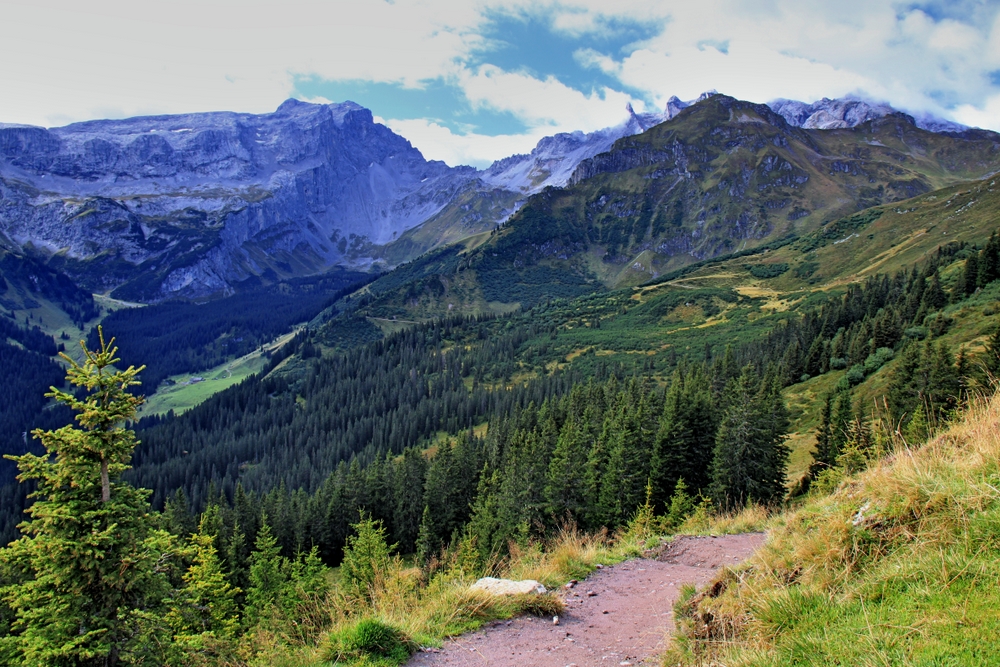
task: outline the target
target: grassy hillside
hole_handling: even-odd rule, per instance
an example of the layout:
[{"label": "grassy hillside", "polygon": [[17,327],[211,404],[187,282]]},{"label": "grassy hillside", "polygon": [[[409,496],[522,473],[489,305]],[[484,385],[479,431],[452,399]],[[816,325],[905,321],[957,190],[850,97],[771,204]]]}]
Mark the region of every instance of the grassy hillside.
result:
[{"label": "grassy hillside", "polygon": [[440,212],[418,226],[408,230],[388,244],[367,249],[373,251],[376,257],[394,266],[412,260],[433,249],[452,244],[493,228],[497,219],[502,219],[516,211],[518,194],[505,190],[481,191],[470,185]]},{"label": "grassy hillside", "polygon": [[996,550],[1000,534],[1000,398],[978,400],[963,418],[926,445],[914,449],[896,441],[893,453],[861,474],[846,481],[831,496],[811,498],[800,508],[777,518],[766,546],[745,565],[724,572],[706,592],[690,598],[678,608],[684,618],[676,645],[663,662],[667,665],[724,664],[731,667],[778,665],[990,665],[1000,664],[1000,645],[991,639],[1000,631],[1000,559]]},{"label": "grassy hillside", "polygon": [[[453,271],[437,274],[442,280],[410,288],[406,299],[391,293],[381,295],[382,308],[413,320],[419,312],[446,302],[469,313],[494,309],[501,304],[533,305],[550,298],[571,298],[609,287],[636,285],[696,262],[807,236],[830,221],[844,218],[852,222],[827,230],[833,237],[810,248],[800,244],[794,251],[801,256],[856,232],[847,227],[869,223],[852,218],[860,210],[890,205],[995,172],[1000,166],[997,135],[985,131],[943,136],[918,129],[901,116],[892,116],[845,130],[824,131],[793,128],[767,108],[718,95],[696,104],[672,119],[640,135],[619,140],[611,150],[582,163],[567,189],[549,189],[531,198],[488,242],[465,254]],[[440,241],[455,233],[455,226],[440,220],[425,231]],[[923,210],[928,217],[940,217],[944,205],[956,192],[937,194],[940,210]],[[976,204],[965,210],[957,203],[948,213],[960,216],[974,212]],[[905,247],[880,259],[896,257]]]},{"label": "grassy hillside", "polygon": [[[634,287],[599,291],[573,298],[558,298],[558,289],[568,279],[561,275],[548,299],[524,314],[528,320],[546,323],[546,335],[526,345],[522,360],[524,373],[542,373],[572,365],[583,367],[597,359],[637,367],[645,363],[667,371],[674,356],[702,355],[707,345],[719,352],[727,343],[758,338],[782,321],[875,274],[888,274],[928,262],[943,245],[984,243],[1000,221],[1000,193],[991,179],[948,187],[901,203],[883,205],[833,221],[808,234],[784,238],[759,248],[706,260]],[[488,252],[492,242],[467,250],[459,246],[439,250],[382,278],[354,296],[347,309],[355,315],[398,322],[425,320],[428,316],[488,311],[471,253]],[[958,319],[988,328],[992,315],[977,314],[965,306]],[[941,276],[946,289],[956,277],[964,256],[960,253]],[[988,297],[981,297],[981,309],[987,307]],[[967,331],[973,339],[982,333]]]}]

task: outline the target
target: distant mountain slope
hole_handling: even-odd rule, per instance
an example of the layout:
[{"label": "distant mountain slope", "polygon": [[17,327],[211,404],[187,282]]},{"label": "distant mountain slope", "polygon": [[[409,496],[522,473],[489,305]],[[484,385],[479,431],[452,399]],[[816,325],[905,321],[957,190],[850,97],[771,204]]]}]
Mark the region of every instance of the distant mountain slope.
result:
[{"label": "distant mountain slope", "polygon": [[[271,114],[206,113],[83,122],[56,129],[0,124],[0,233],[20,250],[37,256],[93,292],[110,292],[129,300],[152,302],[177,297],[202,298],[232,293],[246,279],[262,277],[267,281],[319,273],[337,264],[366,269],[375,260],[394,266],[431,249],[490,229],[510,218],[531,194],[571,183],[579,165],[610,150],[616,141],[648,131],[692,105],[673,97],[662,112],[637,114],[629,105],[624,123],[591,133],[564,133],[542,139],[530,154],[510,156],[481,171],[426,160],[410,143],[374,121],[369,111],[353,103],[318,105],[289,100]],[[810,128],[840,128],[897,114],[892,108],[855,99],[823,100],[812,105],[782,99],[771,104],[790,124]],[[966,131],[945,121],[898,116],[932,130]]]},{"label": "distant mountain slope", "polygon": [[[318,273],[336,264],[365,267],[375,258],[404,261],[442,242],[493,227],[514,213],[525,197],[550,185],[564,185],[578,162],[608,149],[616,139],[647,130],[666,116],[631,112],[622,125],[592,133],[561,134],[542,140],[531,154],[506,158],[484,171],[427,160],[406,140],[374,121],[371,112],[353,103],[318,105],[289,100],[271,114],[208,113],[92,121],[51,129],[0,124],[0,232],[18,246],[45,259],[89,289],[143,302],[175,297],[204,297],[231,293],[240,282],[258,276],[273,279]],[[388,252],[379,249],[430,219],[445,231],[402,243]],[[492,203],[469,214],[469,198]]]},{"label": "distant mountain slope", "polygon": [[202,296],[231,292],[234,284],[253,276],[314,274],[341,260],[351,245],[363,239],[382,244],[438,212],[475,173],[473,168],[450,168],[439,162],[427,162],[410,143],[374,121],[369,111],[353,103],[317,105],[288,100],[273,114],[210,113],[85,122],[51,130],[20,126],[0,126],[0,228],[14,243],[51,257],[53,263],[94,291],[114,289],[124,298],[155,300],[170,296]]},{"label": "distant mountain slope", "polygon": [[[868,207],[910,198],[950,184],[979,178],[1000,169],[1000,135],[975,129],[948,135],[918,129],[907,115],[891,114],[848,129],[810,130],[792,126],[768,107],[717,94],[681,111],[676,117],[641,134],[619,140],[610,151],[580,162],[565,190],[548,190],[532,197],[502,230],[465,257],[460,265],[474,271],[445,279],[460,295],[445,292],[436,300],[456,304],[530,304],[549,297],[581,294],[597,287],[635,284],[695,261],[765,244],[772,240],[813,230],[823,223]],[[396,302],[396,308],[428,307],[409,290],[407,300]]]},{"label": "distant mountain slope", "polygon": [[477,175],[449,204],[423,224],[408,231],[396,240],[379,249],[364,248],[363,252],[369,252],[393,265],[412,259],[424,252],[491,229],[510,218],[530,195],[540,192],[547,187],[564,187],[569,181],[575,169],[582,161],[609,150],[618,139],[641,133],[670,118],[687,105],[673,97],[662,113],[636,113],[630,104],[626,106],[627,118],[622,124],[589,133],[578,132],[558,134],[543,138],[529,154],[518,154],[497,161]]},{"label": "distant mountain slope", "polygon": [[[810,104],[792,100],[780,99],[769,102],[768,106],[792,125],[809,129],[840,129],[854,127],[862,123],[892,115],[902,113],[889,105],[849,96],[845,98],[833,99],[825,98]],[[963,125],[925,114],[916,116],[910,116],[917,127],[934,132],[960,132],[970,129]]]}]

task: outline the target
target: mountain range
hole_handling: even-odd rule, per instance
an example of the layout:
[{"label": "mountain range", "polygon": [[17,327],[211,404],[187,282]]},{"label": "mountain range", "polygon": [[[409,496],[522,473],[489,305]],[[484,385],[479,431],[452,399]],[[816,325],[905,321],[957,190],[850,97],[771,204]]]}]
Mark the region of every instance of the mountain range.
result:
[{"label": "mountain range", "polygon": [[[1000,134],[978,130],[937,134],[917,127],[908,115],[891,113],[848,128],[825,130],[796,127],[769,107],[713,94],[643,133],[619,139],[611,149],[580,162],[565,188],[546,190],[533,196],[501,229],[431,253],[370,286],[372,315],[412,319],[434,313],[500,311],[516,306],[527,307],[553,297],[576,297],[596,290],[641,284],[699,261],[783,242],[812,232],[828,222],[871,207],[904,200],[957,183],[984,177],[1000,169]],[[404,290],[381,288],[406,283]]]},{"label": "mountain range", "polygon": [[[335,265],[363,268],[398,265],[434,248],[491,229],[510,218],[530,196],[550,187],[564,187],[596,167],[587,161],[612,149],[616,141],[645,132],[714,95],[708,92],[690,103],[671,97],[662,113],[636,113],[629,105],[624,123],[592,133],[564,133],[542,139],[530,154],[507,157],[482,170],[427,160],[406,140],[374,121],[371,112],[353,103],[320,105],[288,100],[272,114],[207,113],[91,121],[54,129],[0,124],[0,241],[10,250],[27,254],[66,274],[87,290],[133,301],[154,302],[176,297],[203,298],[232,294],[245,284],[319,273]],[[810,105],[781,99],[770,106],[793,127],[824,129],[850,127],[898,113],[890,107],[857,100],[824,100]],[[934,131],[965,132],[961,125],[900,115],[907,123]]]}]

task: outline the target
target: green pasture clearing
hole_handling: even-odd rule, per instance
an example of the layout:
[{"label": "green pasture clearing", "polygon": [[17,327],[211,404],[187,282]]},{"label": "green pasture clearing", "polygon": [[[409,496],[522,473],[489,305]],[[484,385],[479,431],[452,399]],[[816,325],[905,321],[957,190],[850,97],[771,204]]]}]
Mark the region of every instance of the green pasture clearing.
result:
[{"label": "green pasture clearing", "polygon": [[268,363],[267,353],[275,351],[289,341],[298,332],[291,332],[277,339],[265,348],[207,370],[201,372],[181,374],[170,377],[168,381],[160,385],[152,395],[148,395],[146,401],[139,411],[140,416],[161,415],[172,410],[175,414],[179,414],[196,406],[213,395],[242,381],[253,374],[260,373]]}]

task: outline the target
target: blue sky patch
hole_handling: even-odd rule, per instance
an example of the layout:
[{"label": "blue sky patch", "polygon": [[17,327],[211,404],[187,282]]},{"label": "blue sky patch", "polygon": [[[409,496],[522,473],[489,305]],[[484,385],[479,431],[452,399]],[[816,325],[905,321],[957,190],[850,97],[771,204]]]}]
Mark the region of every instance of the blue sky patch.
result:
[{"label": "blue sky patch", "polygon": [[[646,92],[628,87],[596,67],[583,64],[574,54],[587,48],[619,60],[631,51],[630,46],[656,36],[664,26],[611,18],[599,18],[596,29],[580,35],[569,34],[554,29],[551,16],[519,15],[496,13],[489,17],[482,33],[486,40],[483,48],[472,53],[463,63],[472,70],[484,65],[492,65],[508,72],[525,73],[541,80],[552,77],[588,96],[605,88],[621,91],[648,102],[653,102]],[[516,114],[482,105],[473,108],[459,85],[445,78],[423,81],[421,88],[407,88],[400,84],[359,80],[328,80],[312,77],[296,79],[294,95],[304,98],[322,97],[335,102],[350,100],[368,108],[377,116],[397,120],[425,119],[435,122],[460,135],[472,133],[490,136],[521,134],[530,129]]]},{"label": "blue sky patch", "polygon": [[644,97],[642,91],[626,89],[618,80],[596,68],[582,65],[573,54],[580,50],[588,48],[618,60],[632,51],[630,46],[660,34],[663,26],[659,24],[647,24],[616,19],[601,20],[598,31],[581,35],[573,35],[553,30],[550,17],[521,16],[495,14],[482,32],[488,41],[485,50],[474,53],[469,61],[470,66],[490,64],[511,72],[525,72],[539,79],[554,77],[567,86],[589,95],[592,91],[607,87]]},{"label": "blue sky patch", "polygon": [[296,95],[305,98],[323,97],[335,102],[353,101],[371,110],[374,115],[389,119],[407,120],[412,119],[428,119],[448,128],[455,134],[474,133],[491,136],[519,134],[530,129],[512,113],[485,108],[473,109],[460,87],[440,79],[425,81],[423,88],[408,88],[396,83],[385,83],[360,80],[330,81],[313,78],[303,78],[296,81],[295,89]]}]

